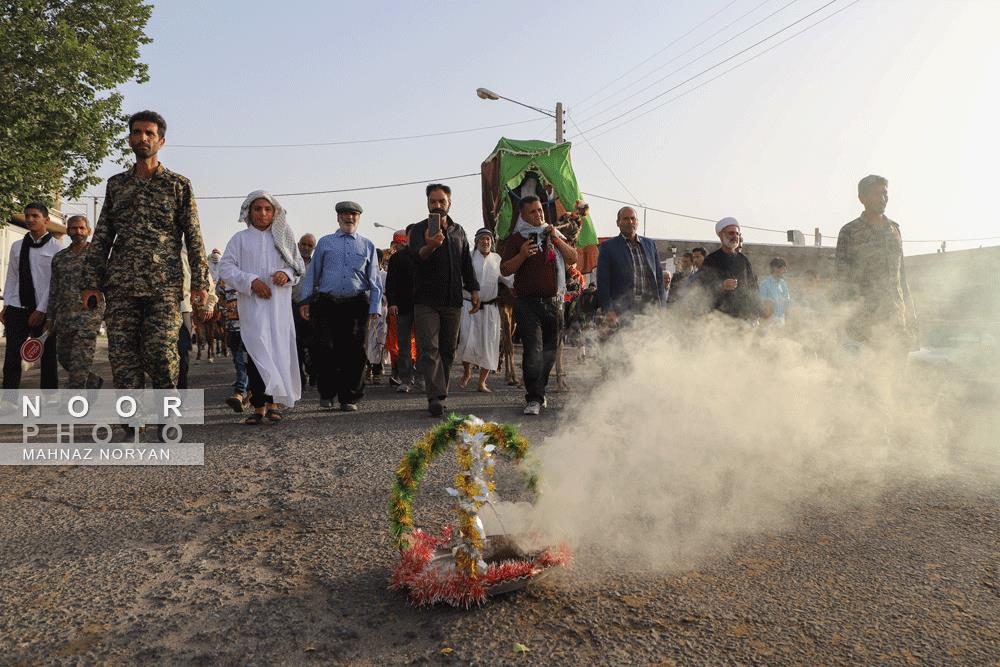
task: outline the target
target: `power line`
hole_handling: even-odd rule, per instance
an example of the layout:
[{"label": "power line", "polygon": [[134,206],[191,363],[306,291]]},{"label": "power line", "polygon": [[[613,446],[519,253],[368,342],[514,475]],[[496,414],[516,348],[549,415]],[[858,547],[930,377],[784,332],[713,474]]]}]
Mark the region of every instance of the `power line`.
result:
[{"label": "power line", "polygon": [[[688,36],[726,10],[739,0],[731,0],[730,2],[680,36],[676,38],[660,49],[648,57],[632,67],[611,81],[599,88],[598,91],[606,88],[616,83],[643,65],[662,53]],[[602,102],[604,98],[597,102],[584,107],[584,109],[588,109]],[[764,0],[763,4],[771,0]]]},{"label": "power line", "polygon": [[[405,182],[367,186],[316,191],[284,193],[275,193],[275,196],[291,197],[292,196],[305,196],[374,190],[429,183],[479,176],[480,172],[471,173],[428,179],[423,179]],[[207,200],[232,199],[245,199],[246,195],[237,195],[233,196],[216,196],[198,197],[198,199]]]},{"label": "power line", "polygon": [[[623,200],[586,192],[580,192],[586,196],[645,209],[656,212],[673,216],[712,223],[716,223],[718,219],[704,217],[672,211]],[[981,241],[1000,240],[1000,236],[958,239],[935,239],[929,240],[903,239],[903,243],[939,243],[943,241],[949,243],[976,242]],[[783,230],[745,225],[741,223],[742,228],[787,235],[787,230]],[[821,235],[822,238],[836,240],[838,236]]]},{"label": "power line", "polygon": [[[301,192],[275,193],[275,196],[284,197],[320,195],[383,189],[420,184],[425,184],[478,176],[482,173],[480,172],[442,177],[422,179],[413,181],[348,188]],[[197,196],[195,200],[224,200],[245,199],[247,195],[227,195],[223,196]],[[96,195],[86,195],[104,200],[104,196]]]},{"label": "power line", "polygon": [[[591,149],[608,171],[614,178],[630,196],[636,199],[639,199],[624,183],[592,144],[589,139],[585,134],[581,133],[589,148]],[[572,125],[579,131],[579,128],[572,116],[567,111],[567,115]]]},{"label": "power line", "polygon": [[[1000,240],[1000,236],[995,236],[993,237],[970,238],[964,239],[945,239],[923,240],[904,239],[903,242],[908,243],[939,243],[943,242],[952,243],[973,242],[995,240]],[[829,238],[836,238],[834,237],[826,237]]]},{"label": "power line", "polygon": [[187,144],[169,144],[174,148],[217,149],[284,148],[316,147],[389,142],[428,138],[469,133],[485,130],[501,128],[540,122],[541,119],[531,119],[521,121],[471,128],[412,135],[366,139],[332,141],[328,142],[244,145],[230,144],[201,145]]},{"label": "power line", "polygon": [[[275,193],[275,196],[285,197],[330,194],[374,190],[445,181],[480,176],[482,172],[474,172],[465,174],[378,185],[304,192]],[[587,192],[581,192],[581,194],[599,199],[636,207],[672,216],[713,223],[717,223],[717,219],[678,212]],[[943,241],[950,243],[970,242],[994,240],[1000,240],[1000,236],[989,237],[958,239],[911,240],[904,238],[903,243],[939,243]],[[198,196],[197,200],[222,200],[245,199],[246,195],[231,195],[227,196]],[[742,228],[758,231],[786,234],[788,231],[740,224]],[[102,195],[86,194],[86,198],[105,199]],[[823,238],[832,239],[837,238],[823,234]],[[633,198],[638,199],[630,191],[629,193]]]},{"label": "power line", "polygon": [[858,3],[860,0],[853,1],[828,15],[760,52],[741,62],[723,71],[717,75],[647,110],[597,134],[592,138],[596,139],[671,103],[687,95],[760,57],[817,26]]},{"label": "power line", "polygon": [[[588,196],[636,207],[673,216],[707,222],[714,224],[720,220],[717,218],[710,218],[677,212],[641,204],[634,202],[625,201],[591,193],[581,193]],[[788,231],[782,230],[745,225],[741,224],[742,228],[768,232],[778,233],[785,235]]]},{"label": "power line", "polygon": [[[641,77],[632,83],[609,94],[585,108],[592,108],[617,95],[639,82],[699,47],[767,4],[771,0],[764,1],[702,40]],[[671,72],[645,87],[632,94],[638,94],[662,82],[724,46],[730,43],[771,18],[799,0],[793,0],[758,21],[742,31],[734,35]],[[588,122],[592,119],[604,113],[612,107],[606,107],[584,118],[581,122]]]},{"label": "power line", "polygon": [[746,48],[705,69],[666,90],[643,102],[584,131],[589,132],[609,124],[639,109],[690,82],[708,72],[713,70],[756,47],[837,2],[839,0],[829,0],[827,3]]},{"label": "power line", "polygon": [[581,194],[592,197],[621,204],[635,206],[662,213],[695,220],[715,223],[718,219],[712,219],[704,217],[665,210],[639,204],[635,202],[627,201],[587,192],[581,192]]},{"label": "power line", "polygon": [[[84,202],[79,202],[63,201],[61,204],[60,209],[63,207],[69,207],[75,210],[76,212],[85,216],[89,214],[86,208],[87,204]],[[60,212],[66,213],[66,211],[62,211]],[[81,205],[84,207],[81,210]]]}]

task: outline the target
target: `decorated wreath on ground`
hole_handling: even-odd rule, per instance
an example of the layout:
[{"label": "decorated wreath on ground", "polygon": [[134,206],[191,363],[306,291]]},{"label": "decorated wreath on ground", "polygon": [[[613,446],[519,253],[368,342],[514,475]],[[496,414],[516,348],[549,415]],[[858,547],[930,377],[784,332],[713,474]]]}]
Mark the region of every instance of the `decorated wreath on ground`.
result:
[{"label": "decorated wreath on ground", "polygon": [[[453,415],[426,433],[404,456],[397,468],[389,505],[390,532],[400,550],[400,559],[390,579],[390,590],[408,590],[410,602],[416,605],[429,605],[440,602],[467,607],[483,603],[488,596],[516,590],[555,566],[569,563],[570,555],[566,547],[523,550],[512,536],[504,534],[487,536],[478,512],[484,504],[494,504],[497,498],[493,480],[496,451],[505,454],[516,463],[523,463],[529,448],[527,440],[512,426],[483,421],[474,416]],[[454,444],[459,471],[454,478],[454,486],[447,489],[448,494],[457,500],[458,530],[448,525],[436,536],[414,527],[413,514],[414,495],[431,462]],[[535,490],[538,477],[531,471],[525,476],[528,489]]]}]

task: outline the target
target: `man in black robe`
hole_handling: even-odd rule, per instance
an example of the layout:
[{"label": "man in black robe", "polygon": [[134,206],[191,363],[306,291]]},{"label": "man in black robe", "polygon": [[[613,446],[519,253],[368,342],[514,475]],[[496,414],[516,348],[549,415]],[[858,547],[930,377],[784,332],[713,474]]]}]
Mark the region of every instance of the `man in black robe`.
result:
[{"label": "man in black robe", "polygon": [[742,253],[738,252],[741,242],[741,229],[737,220],[728,216],[716,223],[716,232],[720,239],[722,247],[707,256],[701,269],[697,274],[697,283],[702,292],[705,310],[716,310],[736,318],[744,319],[753,322],[765,315],[763,306],[759,296],[758,282],[750,262]]}]

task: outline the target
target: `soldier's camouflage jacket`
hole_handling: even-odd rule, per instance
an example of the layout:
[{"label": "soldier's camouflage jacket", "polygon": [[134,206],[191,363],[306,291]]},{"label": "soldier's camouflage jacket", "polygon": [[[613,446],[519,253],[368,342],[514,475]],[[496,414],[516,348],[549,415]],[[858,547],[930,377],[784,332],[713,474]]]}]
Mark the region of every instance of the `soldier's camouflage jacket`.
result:
[{"label": "soldier's camouflage jacket", "polygon": [[100,300],[97,308],[93,310],[84,310],[80,294],[84,288],[84,271],[86,267],[86,251],[74,253],[70,246],[55,255],[52,259],[49,303],[47,315],[54,333],[70,331],[98,331],[104,312],[104,302]]},{"label": "soldier's camouflage jacket", "polygon": [[904,268],[901,236],[898,224],[886,218],[886,224],[872,223],[860,217],[841,228],[838,238],[836,256],[836,270],[841,298],[858,303],[859,308],[857,332],[864,338],[865,330],[880,323],[911,336],[916,335],[916,315],[910,295]]},{"label": "soldier's camouflage jacket", "polygon": [[139,179],[134,174],[134,169],[112,176],[108,181],[105,201],[87,255],[87,269],[84,281],[86,287],[101,289],[108,296],[120,295],[128,297],[166,297],[178,303],[182,293],[181,249],[185,242],[192,271],[191,290],[208,290],[208,269],[195,199],[188,179],[167,169],[161,163],[149,179]]}]

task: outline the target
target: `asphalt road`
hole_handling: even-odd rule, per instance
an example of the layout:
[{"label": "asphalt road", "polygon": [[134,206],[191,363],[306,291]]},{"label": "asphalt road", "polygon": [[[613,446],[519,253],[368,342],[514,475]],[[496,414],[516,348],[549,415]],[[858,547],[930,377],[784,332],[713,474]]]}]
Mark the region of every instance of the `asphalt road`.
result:
[{"label": "asphalt road", "polygon": [[[0,476],[0,664],[438,664],[901,664],[1000,665],[1000,493],[977,483],[974,473],[929,484],[891,488],[875,502],[834,513],[807,510],[784,532],[759,535],[696,570],[668,573],[642,572],[642,565],[598,577],[578,567],[471,611],[446,608],[416,609],[385,587],[395,554],[386,530],[385,509],[391,474],[404,449],[432,424],[419,394],[398,395],[385,385],[371,388],[358,414],[319,411],[314,391],[282,423],[248,427],[220,403],[228,394],[232,366],[225,360],[192,365],[192,386],[206,387],[207,424],[185,429],[185,440],[207,443],[204,467],[4,467]],[[493,378],[494,395],[457,391],[448,408],[489,419],[518,422],[534,445],[556,429],[567,402],[578,401],[591,369],[572,366],[573,392],[551,395],[551,406],[540,418],[523,417],[520,392]],[[436,528],[451,517],[442,489],[453,471],[445,464],[434,467],[424,483],[416,522]],[[500,487],[511,481],[501,469]]]}]

